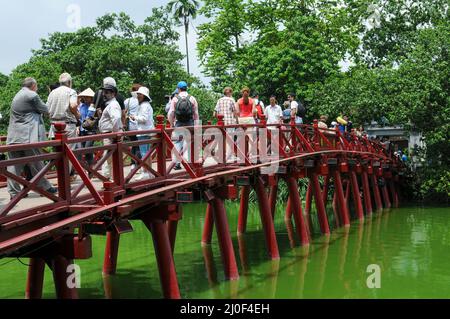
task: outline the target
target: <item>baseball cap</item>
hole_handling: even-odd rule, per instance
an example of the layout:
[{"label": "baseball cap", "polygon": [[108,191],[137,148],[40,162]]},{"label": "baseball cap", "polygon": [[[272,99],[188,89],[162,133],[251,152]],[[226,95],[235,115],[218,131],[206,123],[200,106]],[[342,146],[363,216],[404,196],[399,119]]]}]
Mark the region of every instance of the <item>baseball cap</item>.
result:
[{"label": "baseball cap", "polygon": [[187,88],[188,87],[186,82],[184,81],[180,81],[177,86],[178,90],[179,89]]}]

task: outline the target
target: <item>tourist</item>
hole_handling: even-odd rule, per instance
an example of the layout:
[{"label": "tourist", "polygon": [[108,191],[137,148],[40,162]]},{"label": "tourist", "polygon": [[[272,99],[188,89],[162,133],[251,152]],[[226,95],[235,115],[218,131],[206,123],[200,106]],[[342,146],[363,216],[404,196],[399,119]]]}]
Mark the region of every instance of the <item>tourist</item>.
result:
[{"label": "tourist", "polygon": [[[137,92],[141,86],[140,84],[133,84],[131,88],[131,97],[125,100],[124,105],[125,103],[125,109],[127,116],[127,122],[125,122],[125,126],[128,131],[138,131],[138,125],[135,120],[131,119],[137,114],[139,104]],[[132,146],[131,152],[134,156],[140,159],[141,157],[142,159],[139,146]],[[136,135],[129,135],[128,137],[131,142],[137,141],[138,139]],[[132,165],[131,168],[132,170],[136,167],[136,162],[133,158],[131,161]]]},{"label": "tourist", "polygon": [[258,124],[261,119],[262,114],[263,115],[265,110],[265,106],[263,102],[261,101],[259,97],[259,93],[255,93],[253,96],[254,104],[255,102],[256,114],[255,119]]},{"label": "tourist", "polygon": [[[93,104],[93,100],[95,93],[91,88],[89,88],[79,94],[78,97],[80,100],[79,110],[80,114],[80,119],[79,136],[88,136],[95,135],[97,130],[96,124],[92,125],[89,121],[95,121],[95,116],[96,110]],[[89,166],[92,166],[94,162],[94,157],[93,153],[85,153],[85,159]],[[94,140],[90,141],[81,142],[79,146],[81,148],[86,148],[94,146]]]},{"label": "tourist", "polygon": [[343,135],[347,130],[347,126],[348,122],[347,121],[348,117],[346,116],[339,116],[336,119],[337,123],[338,123],[339,130]]},{"label": "tourist", "polygon": [[[122,132],[123,128],[122,119],[122,111],[119,103],[116,98],[118,91],[116,87],[108,84],[108,85],[103,86],[102,91],[103,100],[105,101],[105,109],[101,113],[101,117],[99,123],[99,131],[101,134]],[[102,174],[107,178],[111,178],[111,173],[112,159],[110,155],[107,160],[102,167]],[[103,143],[106,147],[106,145],[111,145],[113,141],[111,138],[107,138],[103,139]],[[105,155],[107,152],[105,149]]]},{"label": "tourist", "polygon": [[[177,86],[179,94],[172,99],[171,105],[168,116],[169,122],[172,127],[185,127],[194,126],[195,122],[199,120],[198,103],[194,96],[187,94],[188,87],[186,81],[180,81]],[[182,136],[175,135],[175,145],[178,152],[183,153],[182,151],[184,148],[184,142]],[[175,170],[181,169],[181,165],[178,161],[175,166]]]},{"label": "tourist", "polygon": [[295,123],[298,124],[303,124],[304,118],[306,114],[306,109],[301,102],[296,101],[296,94],[291,92],[288,96],[289,103],[291,111],[291,116],[296,118],[295,119]]},{"label": "tourist", "polygon": [[[74,138],[78,136],[78,132],[77,125],[80,119],[80,114],[78,110],[78,99],[77,92],[72,87],[73,83],[71,75],[67,73],[62,73],[59,78],[59,82],[60,86],[51,92],[48,97],[47,104],[49,111],[50,119],[52,123],[49,134],[49,138],[55,138],[54,122],[64,122],[66,125],[65,131],[68,138]],[[70,177],[70,181],[73,182],[77,179],[73,166],[69,163]],[[70,149],[75,150],[79,144],[75,143],[70,145]]]},{"label": "tourist", "polygon": [[236,102],[232,96],[233,91],[231,87],[225,87],[223,92],[224,96],[219,99],[217,103],[213,114],[215,118],[219,115],[224,115],[224,125],[235,125],[237,122],[236,116],[235,107]]},{"label": "tourist", "polygon": [[[110,77],[106,77],[103,81],[103,87],[107,86],[111,86],[116,88],[117,90],[116,99],[120,106],[122,114],[121,117],[122,124],[126,124],[126,118],[127,114],[126,113],[125,100],[122,95],[118,92],[117,85],[117,84],[114,78]],[[97,97],[99,102],[97,107],[101,109],[103,111],[106,107],[106,102],[104,98],[103,91],[102,89],[99,89],[96,93],[94,97],[94,101],[97,101]]]},{"label": "tourist", "polygon": [[[136,122],[138,131],[145,131],[154,129],[153,110],[151,104],[152,100],[150,97],[149,89],[145,87],[141,86],[137,92],[137,98],[139,103],[137,111],[135,115],[131,115],[130,119]],[[147,156],[150,151],[150,144],[141,144],[139,146],[141,155],[143,160]],[[147,169],[143,168],[141,175],[136,179],[139,180],[148,179],[154,177]],[[147,140],[151,138],[150,134],[145,133],[143,134],[138,134],[137,136],[138,140]],[[145,162],[151,167],[152,163],[151,156]]]},{"label": "tourist", "polygon": [[[283,114],[282,108],[277,104],[277,102],[276,98],[273,94],[270,98],[270,104],[265,108],[264,113],[266,117],[268,125],[275,124],[282,124]],[[267,126],[269,127],[268,128],[273,130],[276,129],[276,126]]]},{"label": "tourist", "polygon": [[328,125],[326,123],[328,119],[328,116],[324,115],[321,115],[319,119],[318,124],[319,130],[320,128],[322,132],[326,132],[328,128]]},{"label": "tourist", "polygon": [[169,98],[169,99],[165,107],[165,111],[167,115],[167,118],[171,107],[171,103],[173,98],[178,96],[179,91],[178,88],[172,93],[172,94]]},{"label": "tourist", "polygon": [[239,124],[256,124],[254,119],[257,113],[255,105],[254,100],[249,97],[250,90],[248,87],[244,87],[241,91],[242,96],[236,103],[235,111],[238,118]]},{"label": "tourist", "polygon": [[[32,78],[27,78],[23,81],[22,88],[15,96],[12,102],[10,110],[10,116],[6,145],[23,144],[27,144],[45,141],[45,128],[43,119],[43,115],[48,115],[48,107],[43,102],[37,93],[38,88],[36,80]],[[30,163],[8,166],[7,171],[19,177],[23,172],[26,167],[31,177],[35,176],[44,169],[44,163],[41,161],[28,162]],[[41,155],[40,149],[30,149],[19,151],[11,151],[7,153],[10,160],[19,158],[36,156]],[[7,183],[7,189],[10,195],[11,199],[21,191],[20,183],[8,178]],[[44,177],[37,182],[37,186],[52,194],[57,193],[57,189],[53,187],[47,179]]]},{"label": "tourist", "polygon": [[[80,114],[78,110],[78,99],[77,92],[72,89],[72,77],[67,73],[60,74],[59,80],[60,86],[51,92],[48,97],[47,105],[49,109],[49,113],[51,122],[65,122],[66,126],[65,130],[69,139],[77,136],[77,124],[80,118]],[[54,127],[52,124],[49,134],[49,138],[54,138]],[[71,148],[76,148],[73,144]]]}]

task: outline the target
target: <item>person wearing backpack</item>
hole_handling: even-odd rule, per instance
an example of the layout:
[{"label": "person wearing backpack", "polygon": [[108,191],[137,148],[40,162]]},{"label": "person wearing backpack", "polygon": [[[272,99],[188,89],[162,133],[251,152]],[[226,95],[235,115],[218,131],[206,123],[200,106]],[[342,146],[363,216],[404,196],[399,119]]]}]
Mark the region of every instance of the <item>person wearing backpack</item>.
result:
[{"label": "person wearing backpack", "polygon": [[288,99],[290,103],[291,112],[291,116],[295,116],[295,123],[298,124],[303,124],[306,113],[306,109],[302,103],[297,101],[296,100],[296,95],[295,93],[291,93],[288,95]]},{"label": "person wearing backpack", "polygon": [[[194,126],[195,122],[199,120],[198,103],[196,99],[191,95],[189,95],[187,91],[188,87],[186,81],[182,81],[178,83],[177,87],[179,91],[178,96],[176,96],[172,99],[168,117],[169,122],[172,127],[181,127]],[[180,137],[175,137],[176,139],[175,145],[177,150],[180,152],[182,150],[184,142],[181,135]],[[178,161],[174,169],[177,170],[181,169],[181,165]]]}]

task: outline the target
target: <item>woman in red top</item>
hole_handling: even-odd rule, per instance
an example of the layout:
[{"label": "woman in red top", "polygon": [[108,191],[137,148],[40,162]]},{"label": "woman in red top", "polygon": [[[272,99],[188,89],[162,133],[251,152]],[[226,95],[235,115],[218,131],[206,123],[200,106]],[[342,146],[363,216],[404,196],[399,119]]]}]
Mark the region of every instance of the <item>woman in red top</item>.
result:
[{"label": "woman in red top", "polygon": [[244,87],[241,91],[242,94],[242,98],[237,101],[236,104],[236,113],[238,117],[239,121],[239,124],[253,124],[255,123],[254,118],[257,112],[255,107],[254,102],[249,96],[250,91],[248,87]]}]

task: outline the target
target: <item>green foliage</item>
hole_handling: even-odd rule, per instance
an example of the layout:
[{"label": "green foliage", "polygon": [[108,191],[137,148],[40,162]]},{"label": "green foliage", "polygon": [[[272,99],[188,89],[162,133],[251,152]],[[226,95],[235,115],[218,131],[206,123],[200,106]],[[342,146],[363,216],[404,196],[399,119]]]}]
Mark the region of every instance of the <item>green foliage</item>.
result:
[{"label": "green foliage", "polygon": [[7,81],[8,81],[8,77],[5,75],[1,73],[0,74],[0,88],[6,85]]},{"label": "green foliage", "polygon": [[369,69],[363,66],[354,67],[350,72],[329,78],[325,83],[317,86],[310,102],[312,115],[328,114],[333,118],[340,114],[347,114],[357,123],[363,124],[384,116],[392,123],[402,124],[408,127],[412,127],[422,132],[427,147],[419,156],[423,156],[425,165],[417,174],[421,184],[417,186],[417,194],[424,198],[434,198],[448,199],[450,183],[449,173],[450,143],[450,102],[449,95],[450,89],[448,80],[450,76],[449,49],[450,27],[446,24],[440,24],[433,28],[420,30],[416,35],[416,45],[401,59],[397,68],[379,68]]},{"label": "green foliage", "polygon": [[[309,0],[299,1],[277,0],[205,0],[201,12],[210,20],[200,27],[199,56],[206,75],[212,77],[213,90],[220,91],[229,84],[237,90],[246,85],[259,92],[266,101],[269,94],[276,93],[281,101],[289,91],[296,91],[307,103],[309,120],[327,114],[331,120],[342,114],[349,115],[355,124],[362,124],[385,117],[389,122],[415,128],[423,133],[427,149],[421,150],[425,165],[418,171],[416,193],[419,197],[448,200],[450,180],[449,175],[449,124],[450,120],[449,93],[449,17],[447,0],[369,0],[321,1]],[[339,63],[343,61],[353,62],[353,66],[346,72],[340,71]]]},{"label": "green foliage", "polygon": [[40,87],[39,94],[45,100],[48,93],[47,86],[57,81],[60,73],[69,72],[74,79],[74,89],[81,90],[90,87],[95,90],[102,85],[102,79],[107,76],[115,77],[121,94],[127,95],[132,83],[142,83],[150,88],[154,108],[161,113],[164,103],[164,96],[173,91],[179,79],[184,79],[191,83],[196,81],[184,72],[180,62],[183,57],[176,45],[179,36],[173,29],[174,25],[167,11],[161,8],[156,8],[150,17],[146,19],[143,25],[137,25],[124,13],[106,15],[98,19],[95,26],[83,28],[73,33],[63,33],[57,32],[42,40],[42,47],[34,52],[29,62],[19,66],[13,71],[5,87],[0,90],[0,108],[4,116],[3,129],[8,122],[9,107],[14,94],[19,90],[21,82],[25,77],[32,76],[36,78]]},{"label": "green foliage", "polygon": [[201,12],[212,20],[200,26],[200,40],[198,44],[199,57],[206,74],[213,78],[212,85],[215,90],[220,91],[226,84],[238,89],[245,85],[259,92],[262,97],[267,99],[272,93],[284,98],[288,92],[293,91],[303,96],[310,95],[313,84],[324,80],[339,70],[338,63],[356,43],[349,32],[340,30],[336,27],[335,16],[339,16],[339,10],[324,6],[323,15],[316,14],[314,10],[306,5],[308,1],[297,2],[279,1],[207,0]]}]

